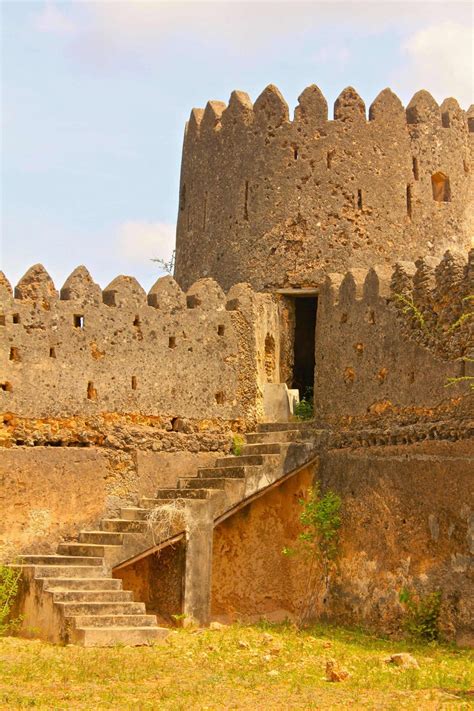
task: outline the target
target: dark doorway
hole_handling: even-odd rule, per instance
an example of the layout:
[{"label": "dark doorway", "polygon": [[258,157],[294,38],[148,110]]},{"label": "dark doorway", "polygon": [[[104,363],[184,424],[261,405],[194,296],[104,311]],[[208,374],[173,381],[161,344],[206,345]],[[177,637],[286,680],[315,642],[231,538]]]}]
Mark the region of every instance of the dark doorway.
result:
[{"label": "dark doorway", "polygon": [[300,398],[307,397],[312,392],[314,384],[315,352],[315,335],[317,308],[317,297],[297,297],[294,300],[295,306],[294,362],[293,371],[293,380],[292,387],[298,389],[300,394]]}]

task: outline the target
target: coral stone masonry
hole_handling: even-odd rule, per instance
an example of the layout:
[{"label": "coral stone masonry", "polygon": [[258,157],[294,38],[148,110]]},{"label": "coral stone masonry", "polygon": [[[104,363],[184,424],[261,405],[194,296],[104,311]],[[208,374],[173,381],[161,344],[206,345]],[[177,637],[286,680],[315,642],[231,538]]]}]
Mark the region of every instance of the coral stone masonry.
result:
[{"label": "coral stone masonry", "polygon": [[[133,277],[120,275],[102,290],[84,266],[77,267],[59,289],[42,265],[33,265],[14,288],[0,272],[0,558],[22,573],[16,609],[23,617],[22,633],[82,645],[147,644],[164,638],[173,623],[293,618],[307,591],[307,566],[281,554],[298,539],[300,502],[313,482],[341,497],[340,550],[331,586],[312,601],[312,616],[399,634],[404,618],[398,594],[405,588],[420,596],[441,592],[441,633],[463,645],[474,641],[473,556],[474,384],[473,106],[465,113],[453,98],[438,105],[426,91],[417,92],[406,108],[389,89],[382,91],[366,112],[364,102],[351,87],[340,93],[329,120],[326,100],[314,84],[303,91],[293,117],[276,86],[267,87],[253,105],[244,92],[233,92],[228,105],[215,101],[192,111],[184,138],[174,274],[159,278],[147,294]],[[302,398],[311,417],[307,422],[297,418],[295,406]]]}]

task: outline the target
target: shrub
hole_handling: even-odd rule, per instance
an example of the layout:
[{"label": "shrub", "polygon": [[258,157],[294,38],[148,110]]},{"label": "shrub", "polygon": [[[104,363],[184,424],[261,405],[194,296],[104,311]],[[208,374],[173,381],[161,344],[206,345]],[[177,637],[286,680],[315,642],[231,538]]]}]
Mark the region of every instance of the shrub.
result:
[{"label": "shrub", "polygon": [[294,417],[299,420],[311,420],[314,414],[313,401],[313,388],[306,388],[304,395],[302,399],[294,408]]},{"label": "shrub", "polygon": [[243,447],[245,443],[245,439],[241,435],[237,434],[232,437],[231,453],[235,456],[240,456],[242,453]]},{"label": "shrub", "polygon": [[417,639],[428,641],[438,640],[440,636],[439,621],[441,606],[441,592],[437,591],[424,595],[414,593],[407,588],[403,588],[399,596],[399,600],[405,608],[406,614],[404,622],[404,630],[411,636]]},{"label": "shrub", "polygon": [[18,592],[21,573],[20,571],[5,565],[0,565],[0,636],[5,635],[14,630],[19,623],[20,619],[10,620],[10,615],[15,598]]}]

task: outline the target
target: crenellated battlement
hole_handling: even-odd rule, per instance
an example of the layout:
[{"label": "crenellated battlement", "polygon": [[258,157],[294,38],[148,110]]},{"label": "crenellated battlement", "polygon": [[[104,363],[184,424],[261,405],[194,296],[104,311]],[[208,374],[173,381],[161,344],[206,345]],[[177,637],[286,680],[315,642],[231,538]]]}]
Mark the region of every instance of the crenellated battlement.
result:
[{"label": "crenellated battlement", "polygon": [[393,91],[385,88],[370,105],[367,115],[364,101],[352,87],[345,88],[336,100],[331,120],[328,116],[328,102],[315,84],[303,90],[292,118],[284,98],[275,86],[269,85],[253,104],[245,92],[233,91],[228,104],[211,100],[204,109],[193,109],[184,137],[177,239],[176,278],[185,288],[198,277],[212,276],[226,288],[237,281],[248,281],[256,289],[320,285],[328,273],[345,271],[350,268],[369,268],[375,262],[387,265],[423,254],[439,257],[448,249],[467,252],[474,224],[472,167],[473,155],[474,107],[464,112],[455,99],[448,98],[439,106],[427,91],[418,91],[405,109]]},{"label": "crenellated battlement", "polygon": [[43,266],[38,264],[30,268],[13,289],[4,275],[0,272],[0,406],[2,411],[37,417],[106,412],[127,412],[230,420],[254,416],[259,405],[258,364],[258,319],[254,312],[273,308],[271,296],[254,294],[248,285],[235,285],[227,296],[214,279],[200,279],[184,292],[170,275],[158,279],[147,294],[134,277],[118,276],[102,290],[83,265],[75,269],[59,291]]}]

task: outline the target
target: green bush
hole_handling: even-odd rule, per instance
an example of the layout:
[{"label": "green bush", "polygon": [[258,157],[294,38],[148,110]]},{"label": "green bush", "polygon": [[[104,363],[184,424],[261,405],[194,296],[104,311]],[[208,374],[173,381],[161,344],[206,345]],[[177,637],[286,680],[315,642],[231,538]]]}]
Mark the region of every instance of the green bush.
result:
[{"label": "green bush", "polygon": [[313,398],[313,388],[306,388],[304,395],[302,399],[294,408],[294,417],[299,420],[310,420],[314,417]]},{"label": "green bush", "polygon": [[235,456],[240,456],[242,453],[243,447],[245,443],[245,439],[241,435],[237,434],[232,437],[231,453]]},{"label": "green bush", "polygon": [[14,630],[19,623],[19,619],[13,620],[9,619],[13,604],[19,588],[20,571],[5,565],[0,565],[0,636],[3,636]]},{"label": "green bush", "polygon": [[405,608],[406,614],[404,622],[404,629],[408,634],[416,639],[428,641],[438,640],[440,636],[439,623],[441,604],[441,592],[437,591],[424,595],[414,593],[407,588],[403,588],[399,596],[399,600]]}]

